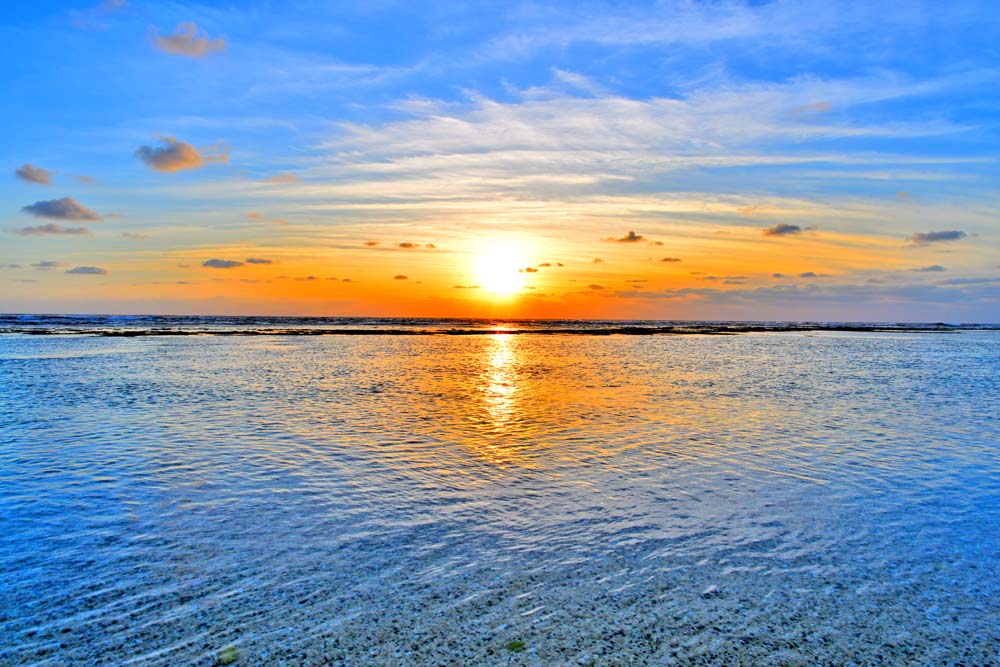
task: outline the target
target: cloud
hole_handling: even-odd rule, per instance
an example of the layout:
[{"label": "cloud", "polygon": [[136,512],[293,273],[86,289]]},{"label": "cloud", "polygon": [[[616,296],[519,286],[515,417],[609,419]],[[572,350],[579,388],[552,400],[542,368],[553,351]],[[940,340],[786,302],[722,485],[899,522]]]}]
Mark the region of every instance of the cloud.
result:
[{"label": "cloud", "polygon": [[246,214],[247,219],[257,220],[262,219],[262,215],[260,213],[256,212],[250,212]]},{"label": "cloud", "polygon": [[810,279],[815,278],[828,277],[828,274],[824,274],[818,273],[811,271],[806,271],[808,272],[803,272],[799,274],[798,278],[805,278]]},{"label": "cloud", "polygon": [[85,227],[64,227],[56,223],[51,223],[43,225],[30,227],[26,227],[15,230],[16,234],[24,236],[88,235],[90,234],[90,230]]},{"label": "cloud", "polygon": [[157,36],[155,42],[158,48],[167,53],[195,58],[201,58],[213,52],[223,52],[228,44],[224,38],[211,39],[204,33],[199,35],[197,25],[192,22],[184,22],[177,25],[174,32],[167,36]]},{"label": "cloud", "polygon": [[453,288],[458,289],[481,289],[481,286],[477,285],[453,285]]},{"label": "cloud", "polygon": [[0,265],[0,268],[13,269],[17,269],[21,268],[21,265],[14,263],[7,263],[9,264],[4,264]]},{"label": "cloud", "polygon": [[162,143],[158,146],[141,145],[135,152],[135,156],[140,159],[150,167],[156,171],[174,172],[187,169],[199,169],[207,163],[225,163],[229,161],[229,155],[224,151],[220,151],[213,154],[207,154],[200,151],[191,145],[170,136],[157,137]]},{"label": "cloud", "polygon": [[918,272],[942,272],[946,271],[946,268],[940,265],[932,265],[911,269],[911,271]]},{"label": "cloud", "polygon": [[634,231],[628,231],[628,233],[622,237],[618,238],[609,238],[604,240],[624,243],[628,243],[639,242],[645,239],[643,236],[638,234]]},{"label": "cloud", "polygon": [[144,234],[139,233],[127,232],[121,232],[120,237],[125,239],[137,241],[141,240],[145,240],[149,238],[149,236]]},{"label": "cloud", "polygon": [[60,199],[39,201],[22,208],[23,211],[36,217],[65,220],[82,220],[97,221],[102,220],[102,216],[90,209],[80,204],[70,197],[65,197]]},{"label": "cloud", "polygon": [[41,261],[30,265],[37,270],[43,270],[45,271],[66,266],[64,263],[57,261]]},{"label": "cloud", "polygon": [[675,257],[665,257],[660,260],[662,262],[679,262],[683,261],[679,258]]},{"label": "cloud", "polygon": [[402,274],[398,274],[393,277],[394,280],[407,280],[408,276]]},{"label": "cloud", "polygon": [[943,242],[959,240],[967,236],[966,232],[959,230],[948,230],[946,231],[934,231],[922,233],[915,233],[908,240],[914,244],[923,245],[939,242]]},{"label": "cloud", "polygon": [[396,244],[399,248],[408,249],[417,248],[421,245],[410,242],[402,242]]},{"label": "cloud", "polygon": [[601,258],[595,258],[592,263],[597,264],[604,263],[604,260]]},{"label": "cloud", "polygon": [[802,233],[802,229],[800,226],[792,224],[782,223],[763,229],[763,234],[767,236],[782,236]]},{"label": "cloud", "polygon": [[213,258],[203,262],[202,266],[207,268],[222,269],[227,269],[239,267],[244,265],[244,263],[239,261]]},{"label": "cloud", "polygon": [[602,285],[598,284],[591,284],[587,287],[591,290],[595,290],[596,291],[605,289],[606,288]]},{"label": "cloud", "polygon": [[814,103],[802,105],[793,108],[791,112],[792,115],[808,115],[812,114],[825,113],[830,111],[832,107],[831,103],[826,101],[820,101]]},{"label": "cloud", "polygon": [[363,246],[370,247],[374,247],[379,245],[379,241],[365,241]]},{"label": "cloud", "polygon": [[651,241],[647,244],[650,246],[658,247],[662,247],[665,243],[661,241]]},{"label": "cloud", "polygon": [[54,172],[43,168],[39,168],[27,163],[15,170],[15,175],[21,180],[33,183],[47,185],[51,184]]},{"label": "cloud", "polygon": [[787,277],[786,275],[779,272],[774,272],[776,273],[772,273],[771,277],[777,279],[779,279]]},{"label": "cloud", "polygon": [[283,174],[278,174],[268,179],[268,182],[274,184],[288,184],[298,182],[300,179],[296,175],[288,173],[281,173]]},{"label": "cloud", "polygon": [[251,257],[246,259],[246,264],[265,265],[269,265],[274,263],[274,261],[270,259],[260,258],[255,258]]},{"label": "cloud", "polygon": [[90,266],[78,266],[73,268],[72,268],[65,271],[66,274],[87,275],[106,275],[110,272],[103,268]]},{"label": "cloud", "polygon": [[537,273],[539,269],[531,267],[530,267],[526,267],[522,270],[526,273]]}]

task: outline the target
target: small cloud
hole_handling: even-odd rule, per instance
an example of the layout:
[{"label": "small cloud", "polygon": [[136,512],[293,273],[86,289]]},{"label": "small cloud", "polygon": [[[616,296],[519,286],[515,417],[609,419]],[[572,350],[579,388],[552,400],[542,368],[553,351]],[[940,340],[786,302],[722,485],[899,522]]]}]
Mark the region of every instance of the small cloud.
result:
[{"label": "small cloud", "polygon": [[683,261],[679,258],[675,257],[665,257],[660,260],[662,262],[679,262]]},{"label": "small cloud", "polygon": [[779,279],[787,277],[786,275],[778,272],[774,272],[776,273],[772,273],[772,278]]},{"label": "small cloud", "polygon": [[20,283],[37,283],[38,281],[34,279],[18,279],[14,281]]},{"label": "small cloud", "polygon": [[257,212],[250,212],[246,214],[247,219],[258,220],[262,219],[262,214],[261,214]]},{"label": "small cloud", "polygon": [[398,274],[393,277],[394,280],[407,280],[408,276],[402,274]]},{"label": "small cloud", "polygon": [[596,291],[605,289],[603,285],[597,284],[591,284],[587,287],[591,290],[595,290]]},{"label": "small cloud", "polygon": [[563,267],[564,265],[563,263],[559,262],[556,263],[557,267]]},{"label": "small cloud", "polygon": [[89,229],[85,227],[64,227],[56,223],[50,223],[43,225],[30,227],[26,227],[15,230],[15,233],[21,236],[45,236],[68,235],[90,235]]},{"label": "small cloud", "polygon": [[911,195],[909,192],[903,191],[899,191],[894,194],[898,198],[896,199],[906,200],[911,199]]},{"label": "small cloud", "polygon": [[959,240],[967,236],[966,232],[959,230],[948,230],[946,231],[936,231],[921,233],[915,233],[908,240],[914,244],[923,245],[939,242],[943,242]]},{"label": "small cloud", "polygon": [[84,220],[95,221],[102,220],[102,216],[90,209],[80,204],[70,197],[65,197],[61,199],[39,201],[23,207],[22,211],[36,217],[65,220]]},{"label": "small cloud", "polygon": [[745,206],[736,208],[736,212],[741,215],[752,216],[760,210],[760,205],[749,205]]},{"label": "small cloud", "polygon": [[805,272],[803,272],[798,275],[799,278],[817,278],[818,276],[815,272],[809,271]]},{"label": "small cloud", "polygon": [[548,262],[545,262],[545,263],[538,264],[540,268],[545,267],[552,267],[552,264]]},{"label": "small cloud", "polygon": [[631,243],[638,242],[644,240],[644,236],[640,235],[633,231],[629,231],[627,234],[622,237],[618,238],[609,238],[604,240],[609,241],[627,243]]},{"label": "small cloud", "polygon": [[647,244],[650,246],[658,247],[662,247],[665,243],[661,241],[651,241]]},{"label": "small cloud", "polygon": [[269,265],[274,263],[274,261],[270,259],[260,258],[255,258],[251,257],[246,259],[246,264],[265,265]]},{"label": "small cloud", "polygon": [[604,263],[604,260],[601,258],[595,258],[593,261],[594,264],[599,264]]},{"label": "small cloud", "polygon": [[98,182],[96,178],[86,175],[80,175],[76,176],[76,180],[80,183],[85,185],[89,185],[94,184]]},{"label": "small cloud", "polygon": [[526,267],[524,270],[525,273],[537,273],[539,269],[531,267]]},{"label": "small cloud", "polygon": [[239,267],[244,265],[244,263],[239,261],[218,259],[213,258],[203,262],[202,266],[207,268],[222,269],[227,269]]},{"label": "small cloud", "polygon": [[274,184],[288,184],[298,182],[300,179],[293,174],[287,173],[281,173],[283,174],[278,174],[268,179],[268,182]]},{"label": "small cloud", "polygon": [[350,278],[344,278],[340,280],[342,281],[340,282],[347,283],[352,283],[357,281],[354,281]]},{"label": "small cloud", "polygon": [[379,245],[379,241],[367,241],[363,244],[367,247],[374,247]]},{"label": "small cloud", "polygon": [[78,266],[73,268],[72,268],[65,271],[66,274],[85,275],[106,275],[110,272],[103,268],[90,266]]},{"label": "small cloud", "polygon": [[229,161],[229,155],[223,151],[209,155],[205,154],[186,142],[179,141],[170,136],[158,137],[160,146],[153,146],[141,145],[135,152],[135,156],[141,160],[154,170],[169,172],[200,168],[207,163],[224,163]]},{"label": "small cloud", "polygon": [[14,263],[7,263],[9,264],[4,264],[0,265],[0,268],[11,269],[17,269],[21,268],[21,265]]},{"label": "small cloud", "polygon": [[27,182],[45,185],[51,184],[54,172],[43,168],[39,168],[26,163],[19,168],[15,170],[16,177]]},{"label": "small cloud", "polygon": [[50,261],[42,261],[35,263],[31,265],[34,269],[39,270],[45,271],[57,268],[61,268],[66,265],[61,262],[48,260]]},{"label": "small cloud", "polygon": [[432,249],[436,249],[436,245],[432,243],[427,243],[426,245],[425,243],[425,248]]},{"label": "small cloud", "polygon": [[201,58],[212,52],[220,52],[226,49],[227,44],[224,38],[209,39],[206,33],[198,34],[198,28],[194,22],[184,22],[177,25],[173,34],[166,36],[157,36],[155,42],[158,48],[163,51],[175,55],[182,55],[194,58]]},{"label": "small cloud", "polygon": [[407,249],[411,249],[420,247],[421,245],[410,242],[402,242],[395,245],[400,248]]},{"label": "small cloud", "polygon": [[940,265],[933,265],[917,268],[911,269],[911,271],[920,272],[942,272],[946,271],[946,268]]},{"label": "small cloud", "polygon": [[817,102],[796,107],[791,112],[792,115],[808,115],[829,112],[832,107],[831,103],[826,101],[819,101]]},{"label": "small cloud", "polygon": [[141,240],[145,240],[149,238],[149,236],[144,234],[139,233],[125,232],[121,232],[120,236],[125,239],[137,241]]},{"label": "small cloud", "polygon": [[767,236],[781,236],[798,234],[802,232],[802,228],[797,225],[782,223],[763,229],[763,234]]}]

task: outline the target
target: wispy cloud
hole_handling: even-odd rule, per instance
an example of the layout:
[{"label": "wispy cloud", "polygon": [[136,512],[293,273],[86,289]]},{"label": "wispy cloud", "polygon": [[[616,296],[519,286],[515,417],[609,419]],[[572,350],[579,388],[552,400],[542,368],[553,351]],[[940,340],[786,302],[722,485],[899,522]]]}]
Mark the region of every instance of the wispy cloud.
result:
[{"label": "wispy cloud", "polygon": [[206,33],[199,33],[196,23],[190,22],[185,22],[177,25],[173,33],[166,36],[156,36],[155,41],[156,46],[164,52],[175,55],[181,55],[194,58],[202,58],[213,52],[221,52],[226,50],[228,44],[224,38],[210,39]]},{"label": "wispy cloud", "polygon": [[64,227],[56,222],[43,225],[25,227],[15,230],[15,233],[21,236],[72,236],[89,235],[90,231],[85,227]]}]

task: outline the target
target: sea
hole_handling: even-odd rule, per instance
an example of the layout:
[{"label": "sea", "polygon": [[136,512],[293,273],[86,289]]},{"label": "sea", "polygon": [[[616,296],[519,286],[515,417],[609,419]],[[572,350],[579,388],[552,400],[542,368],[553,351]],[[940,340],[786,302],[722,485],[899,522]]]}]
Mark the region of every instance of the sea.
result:
[{"label": "sea", "polygon": [[1000,666],[1000,327],[974,324],[450,320],[0,315],[0,667],[129,665],[398,666],[893,665]]}]

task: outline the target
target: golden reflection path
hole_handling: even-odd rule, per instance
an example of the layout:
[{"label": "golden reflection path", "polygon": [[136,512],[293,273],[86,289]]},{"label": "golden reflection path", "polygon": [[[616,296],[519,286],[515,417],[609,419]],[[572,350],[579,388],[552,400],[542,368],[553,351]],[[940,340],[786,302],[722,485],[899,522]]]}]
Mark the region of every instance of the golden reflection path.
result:
[{"label": "golden reflection path", "polygon": [[483,401],[487,429],[482,433],[483,437],[473,445],[478,454],[488,461],[498,464],[513,462],[520,458],[518,451],[519,447],[512,433],[520,419],[519,395],[521,390],[520,383],[518,343],[515,336],[503,333],[488,336],[488,345],[483,352],[483,369],[478,389]]}]

